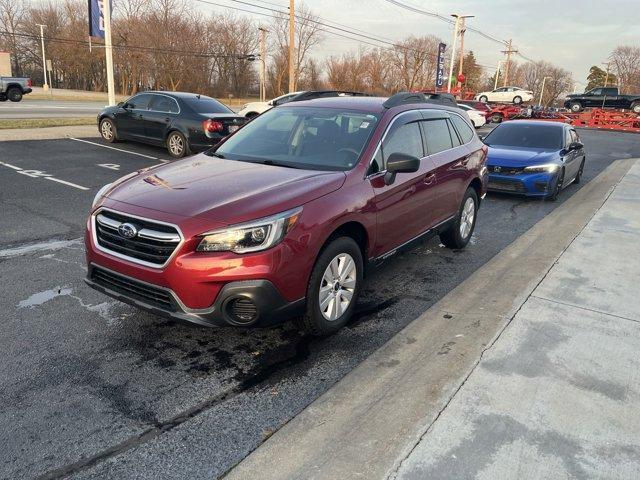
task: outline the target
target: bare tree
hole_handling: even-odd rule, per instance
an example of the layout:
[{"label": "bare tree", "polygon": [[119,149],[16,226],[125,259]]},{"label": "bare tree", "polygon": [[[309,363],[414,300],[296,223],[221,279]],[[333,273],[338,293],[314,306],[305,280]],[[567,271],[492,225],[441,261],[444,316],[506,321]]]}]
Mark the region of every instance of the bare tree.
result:
[{"label": "bare tree", "polygon": [[624,93],[635,93],[640,92],[640,47],[636,46],[619,46],[612,52],[611,57],[613,64],[613,69],[618,78],[619,86]]}]

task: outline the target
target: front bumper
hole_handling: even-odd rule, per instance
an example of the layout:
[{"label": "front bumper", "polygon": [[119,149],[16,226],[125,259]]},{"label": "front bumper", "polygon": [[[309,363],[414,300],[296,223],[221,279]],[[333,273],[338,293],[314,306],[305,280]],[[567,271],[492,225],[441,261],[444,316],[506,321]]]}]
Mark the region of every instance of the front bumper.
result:
[{"label": "front bumper", "polygon": [[237,326],[241,327],[273,325],[301,313],[304,309],[305,298],[288,303],[269,280],[254,280],[230,282],[221,289],[213,305],[203,309],[191,309],[185,306],[171,289],[147,283],[118,273],[94,264],[90,264],[85,282],[91,287],[118,300],[157,315],[206,326]]},{"label": "front bumper", "polygon": [[513,175],[507,175],[495,173],[489,173],[488,191],[508,193],[533,197],[545,197],[551,194],[554,190],[557,179],[557,174],[541,172],[535,173],[523,173]]}]

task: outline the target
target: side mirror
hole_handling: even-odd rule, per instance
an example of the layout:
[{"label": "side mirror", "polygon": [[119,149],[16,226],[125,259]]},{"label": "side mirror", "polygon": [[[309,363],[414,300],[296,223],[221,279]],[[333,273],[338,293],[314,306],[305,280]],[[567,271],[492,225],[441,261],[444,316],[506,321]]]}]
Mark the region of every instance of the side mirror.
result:
[{"label": "side mirror", "polygon": [[392,153],[387,161],[385,178],[385,182],[388,186],[394,182],[397,173],[409,173],[416,172],[420,167],[420,159],[403,153]]},{"label": "side mirror", "polygon": [[277,104],[272,100],[268,102],[267,105],[271,106],[275,106]]},{"label": "side mirror", "polygon": [[573,142],[569,144],[567,148],[568,151],[572,151],[581,149],[584,145],[580,142]]}]

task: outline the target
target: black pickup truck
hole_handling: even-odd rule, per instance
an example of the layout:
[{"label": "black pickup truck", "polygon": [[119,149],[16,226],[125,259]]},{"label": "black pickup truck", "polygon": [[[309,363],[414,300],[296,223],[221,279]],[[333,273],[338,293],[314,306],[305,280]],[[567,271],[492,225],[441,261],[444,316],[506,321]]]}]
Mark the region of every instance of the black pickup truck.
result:
[{"label": "black pickup truck", "polygon": [[640,94],[626,95],[620,95],[617,87],[598,87],[581,94],[572,94],[567,96],[564,103],[565,108],[569,109],[573,112],[579,112],[585,108],[591,107],[596,108],[611,108],[628,109],[636,113],[640,114]]}]

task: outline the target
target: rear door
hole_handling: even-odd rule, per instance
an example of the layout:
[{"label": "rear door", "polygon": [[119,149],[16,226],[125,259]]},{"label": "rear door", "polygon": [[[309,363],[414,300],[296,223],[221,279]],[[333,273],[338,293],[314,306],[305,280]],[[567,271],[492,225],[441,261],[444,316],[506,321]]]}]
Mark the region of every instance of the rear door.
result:
[{"label": "rear door", "polygon": [[[433,224],[434,214],[432,207],[435,181],[432,162],[426,158],[421,130],[419,123],[423,118],[418,111],[402,112],[393,120],[375,154],[368,176],[374,191],[374,201],[377,219],[377,230],[376,243],[374,251],[376,256],[388,253],[397,247],[418,236]],[[389,185],[385,184],[386,162],[392,153],[404,153],[421,159],[421,165],[418,171],[413,173],[398,173],[394,182]]]},{"label": "rear door", "polygon": [[152,94],[152,99],[150,102],[148,110],[142,113],[142,121],[145,131],[145,135],[148,141],[158,144],[163,144],[168,128],[179,114],[180,110],[179,106],[176,100],[169,96],[161,94]]}]

